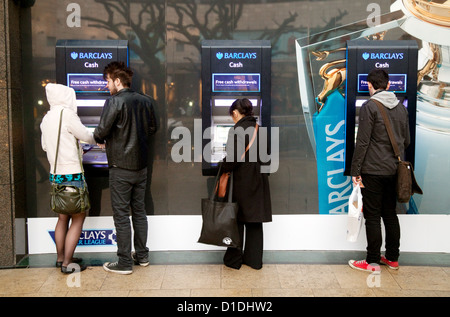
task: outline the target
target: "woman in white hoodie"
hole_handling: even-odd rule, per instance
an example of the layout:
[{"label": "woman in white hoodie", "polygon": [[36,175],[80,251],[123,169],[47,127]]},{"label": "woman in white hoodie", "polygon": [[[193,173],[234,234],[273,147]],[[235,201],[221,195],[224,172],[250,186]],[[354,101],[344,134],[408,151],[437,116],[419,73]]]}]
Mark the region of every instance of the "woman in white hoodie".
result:
[{"label": "woman in white hoodie", "polygon": [[[45,86],[47,99],[50,105],[50,109],[44,117],[40,126],[42,134],[41,142],[43,150],[47,153],[47,157],[50,165],[50,181],[54,180],[58,183],[79,186],[83,186],[82,171],[79,159],[82,155],[81,150],[81,146],[77,148],[77,143],[79,139],[90,144],[96,144],[92,134],[82,123],[77,114],[76,96],[75,91],[71,88],[63,85],[50,83]],[[70,263],[80,263],[81,259],[73,258],[74,251],[78,243],[85,217],[85,213],[80,213],[71,216],[62,214],[58,214],[58,220],[55,230],[55,240],[57,252],[57,257],[56,266],[61,268],[62,273],[72,273],[72,269],[68,270],[67,267]],[[58,155],[57,170],[54,171],[60,115],[63,110],[60,140]],[[86,266],[80,265],[80,269],[84,270]],[[69,222],[72,218],[71,224],[69,229]]]}]

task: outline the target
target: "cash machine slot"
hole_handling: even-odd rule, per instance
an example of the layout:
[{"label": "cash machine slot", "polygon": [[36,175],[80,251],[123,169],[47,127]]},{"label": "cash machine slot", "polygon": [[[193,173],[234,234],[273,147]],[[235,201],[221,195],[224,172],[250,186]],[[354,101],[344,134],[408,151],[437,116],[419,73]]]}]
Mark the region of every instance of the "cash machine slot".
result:
[{"label": "cash machine slot", "polygon": [[[229,129],[235,125],[229,113],[229,108],[236,99],[247,98],[252,102],[254,115],[261,126],[270,128],[271,98],[271,45],[269,41],[205,40],[202,44],[202,131],[204,136],[208,128],[210,132],[210,139],[203,137],[203,146],[202,175],[208,176],[217,174],[218,164],[224,157],[226,153],[226,143]],[[204,149],[209,145],[210,149]]]},{"label": "cash machine slot", "polygon": [[[213,97],[212,101],[211,134],[211,162],[214,166],[224,158],[226,153],[226,144],[228,137],[229,129],[233,127],[234,123],[229,113],[229,108],[235,100],[243,97],[237,96],[228,96],[224,97]],[[260,97],[245,96],[252,102],[254,114],[258,123],[261,124],[260,119]]]},{"label": "cash machine slot", "polygon": [[351,163],[355,146],[359,122],[359,111],[363,103],[371,97],[369,93],[367,82],[367,75],[372,69],[381,68],[386,70],[389,75],[390,83],[389,91],[394,92],[399,100],[407,108],[409,116],[409,124],[411,140],[410,146],[406,150],[406,160],[414,164],[415,157],[415,141],[417,86],[417,80],[418,46],[416,41],[411,40],[389,41],[370,41],[363,39],[356,39],[358,40],[347,41],[347,56],[346,69],[347,73],[346,86],[346,130],[345,153],[345,162],[344,175],[350,175]]},{"label": "cash machine slot", "polygon": [[[86,99],[77,99],[78,115],[82,123],[93,133],[95,129],[98,126],[101,112],[102,112],[105,100],[101,99],[96,99],[92,100]],[[83,149],[83,164],[92,166],[101,167],[106,167],[108,163],[105,149],[101,149],[97,144],[89,144],[81,142]]]},{"label": "cash machine slot", "polygon": [[[120,40],[58,40],[56,46],[56,72],[57,82],[73,88],[76,92],[77,104],[77,111],[82,123],[92,131],[98,126],[101,114],[106,100],[110,95],[106,85],[107,83],[103,78],[103,70],[106,65],[113,61],[122,61],[128,64],[128,41]],[[83,158],[83,163],[85,167],[103,170],[107,168],[107,163],[106,151],[101,149],[95,144],[82,144],[84,153]]]}]

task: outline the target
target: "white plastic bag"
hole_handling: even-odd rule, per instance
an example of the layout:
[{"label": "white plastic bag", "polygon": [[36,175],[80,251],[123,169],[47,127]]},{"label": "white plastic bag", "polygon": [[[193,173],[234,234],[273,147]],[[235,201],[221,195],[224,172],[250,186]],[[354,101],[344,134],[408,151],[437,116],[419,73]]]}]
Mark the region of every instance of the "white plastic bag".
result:
[{"label": "white plastic bag", "polygon": [[347,224],[347,241],[352,242],[356,242],[362,225],[363,219],[363,206],[361,189],[359,183],[354,187],[349,199],[348,221]]}]

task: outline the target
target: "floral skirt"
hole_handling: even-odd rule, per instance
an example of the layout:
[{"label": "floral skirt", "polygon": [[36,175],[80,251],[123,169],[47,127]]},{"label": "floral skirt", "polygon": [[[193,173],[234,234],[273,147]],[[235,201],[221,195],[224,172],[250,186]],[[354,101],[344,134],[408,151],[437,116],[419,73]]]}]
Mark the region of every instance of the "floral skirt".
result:
[{"label": "floral skirt", "polygon": [[56,175],[50,173],[49,179],[51,183],[55,182],[53,183],[68,185],[73,185],[81,188],[83,186],[84,182],[84,177],[83,173],[70,174],[60,175],[56,174]]}]

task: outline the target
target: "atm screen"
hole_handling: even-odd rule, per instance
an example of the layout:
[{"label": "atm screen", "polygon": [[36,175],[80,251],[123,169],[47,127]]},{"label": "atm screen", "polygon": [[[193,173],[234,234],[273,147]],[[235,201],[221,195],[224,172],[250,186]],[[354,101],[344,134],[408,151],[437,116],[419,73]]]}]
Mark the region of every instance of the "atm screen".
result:
[{"label": "atm screen", "polygon": [[78,93],[100,93],[109,94],[109,91],[107,87],[107,82],[103,78],[103,74],[75,73],[68,73],[67,76],[67,82],[68,86],[74,89]]},{"label": "atm screen", "polygon": [[226,143],[228,138],[228,134],[229,130],[232,126],[233,125],[216,125],[214,129],[214,134],[213,139],[211,143],[212,147],[212,153],[211,162],[216,163],[220,161],[225,157],[226,153]]},{"label": "atm screen", "polygon": [[216,73],[212,75],[212,91],[215,92],[260,92],[260,74],[243,73],[233,74],[228,73],[220,74]]},{"label": "atm screen", "polygon": [[233,126],[229,125],[217,125],[215,130],[214,141],[214,142],[221,143],[225,145],[227,141],[229,129]]},{"label": "atm screen", "polygon": [[[221,107],[230,107],[232,104],[238,97],[231,99],[220,99],[218,98],[214,99],[214,106]],[[253,107],[257,107],[258,105],[258,100],[256,99],[252,99],[250,98],[249,100],[252,104]]]},{"label": "atm screen", "polygon": [[[391,91],[395,93],[406,93],[407,81],[407,75],[405,74],[389,74],[389,80],[390,84],[389,91]],[[357,87],[358,89],[358,93],[364,93],[369,92],[367,79],[368,75],[369,74],[358,74],[358,83]]]},{"label": "atm screen", "polygon": [[[362,106],[369,98],[357,98],[355,102],[355,131],[354,140],[356,145],[356,141],[359,123],[359,117],[360,109]],[[398,99],[407,109],[408,105],[408,100],[405,98],[398,97]]]},{"label": "atm screen", "polygon": [[[105,103],[105,99],[77,99],[76,104],[77,102],[77,107],[89,108],[98,107],[102,108],[103,107]],[[80,109],[79,110],[80,112]]]}]

